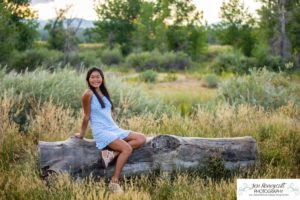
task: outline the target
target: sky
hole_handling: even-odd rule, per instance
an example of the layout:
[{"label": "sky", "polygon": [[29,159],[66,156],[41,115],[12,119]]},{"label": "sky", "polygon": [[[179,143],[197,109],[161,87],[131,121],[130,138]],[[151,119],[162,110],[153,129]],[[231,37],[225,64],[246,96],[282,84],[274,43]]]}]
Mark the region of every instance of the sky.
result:
[{"label": "sky", "polygon": [[[94,11],[93,4],[93,0],[31,0],[31,4],[33,9],[37,10],[39,15],[39,19],[48,19],[55,18],[55,9],[63,8],[67,5],[73,4],[72,9],[69,11],[70,15],[67,17],[73,17],[82,18],[90,20],[96,20],[97,18],[96,12]],[[209,24],[214,23],[220,21],[219,17],[220,7],[223,1],[224,0],[193,0],[195,4],[198,9],[203,11],[204,18]],[[255,10],[261,5],[255,0],[244,0],[246,7],[248,7],[250,12],[255,13]]]}]

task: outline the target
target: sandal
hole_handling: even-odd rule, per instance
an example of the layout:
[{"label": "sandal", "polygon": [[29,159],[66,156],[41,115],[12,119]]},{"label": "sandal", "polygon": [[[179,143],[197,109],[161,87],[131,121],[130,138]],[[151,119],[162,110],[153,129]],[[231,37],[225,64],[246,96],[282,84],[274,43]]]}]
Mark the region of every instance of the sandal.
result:
[{"label": "sandal", "polygon": [[101,150],[102,165],[104,169],[106,169],[111,161],[115,158],[114,152],[112,151],[107,150],[103,150],[102,152]]},{"label": "sandal", "polygon": [[121,187],[118,183],[115,183],[111,181],[110,182],[108,186],[109,190],[113,193],[120,193],[118,194],[124,193],[123,189]]}]

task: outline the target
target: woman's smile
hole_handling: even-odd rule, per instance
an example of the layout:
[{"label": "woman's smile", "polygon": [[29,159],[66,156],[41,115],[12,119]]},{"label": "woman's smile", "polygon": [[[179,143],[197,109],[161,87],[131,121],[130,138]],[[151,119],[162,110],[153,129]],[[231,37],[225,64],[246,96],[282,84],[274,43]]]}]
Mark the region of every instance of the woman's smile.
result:
[{"label": "woman's smile", "polygon": [[99,72],[95,71],[90,75],[89,81],[92,87],[96,88],[101,86],[102,82],[102,78]]}]

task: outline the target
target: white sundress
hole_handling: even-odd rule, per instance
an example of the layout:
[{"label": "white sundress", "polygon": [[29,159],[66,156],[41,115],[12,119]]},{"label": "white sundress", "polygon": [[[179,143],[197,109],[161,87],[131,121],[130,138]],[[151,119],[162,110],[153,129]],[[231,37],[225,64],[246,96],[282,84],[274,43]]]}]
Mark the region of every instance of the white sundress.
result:
[{"label": "white sundress", "polygon": [[102,99],[105,105],[105,108],[102,108],[100,103],[97,98],[95,94],[93,94],[91,102],[90,118],[90,122],[93,135],[95,142],[96,140],[96,145],[98,149],[102,149],[109,145],[112,142],[117,139],[123,139],[127,137],[131,131],[129,130],[124,130],[118,127],[118,126],[113,119],[111,113],[111,104],[105,95]]}]

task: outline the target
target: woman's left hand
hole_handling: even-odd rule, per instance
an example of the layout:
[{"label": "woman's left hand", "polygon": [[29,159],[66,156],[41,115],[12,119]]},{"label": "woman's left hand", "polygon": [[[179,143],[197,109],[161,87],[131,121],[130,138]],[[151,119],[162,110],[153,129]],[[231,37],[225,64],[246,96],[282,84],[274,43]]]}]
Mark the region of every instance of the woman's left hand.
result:
[{"label": "woman's left hand", "polygon": [[82,138],[84,137],[79,134],[75,134],[74,137],[80,139],[84,139]]}]

